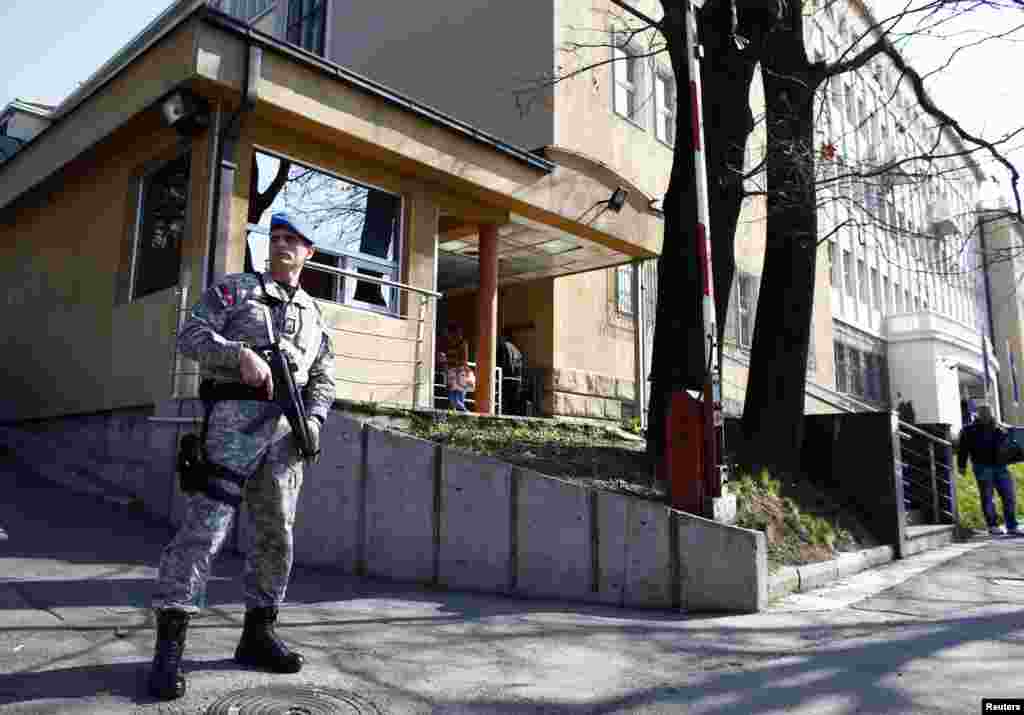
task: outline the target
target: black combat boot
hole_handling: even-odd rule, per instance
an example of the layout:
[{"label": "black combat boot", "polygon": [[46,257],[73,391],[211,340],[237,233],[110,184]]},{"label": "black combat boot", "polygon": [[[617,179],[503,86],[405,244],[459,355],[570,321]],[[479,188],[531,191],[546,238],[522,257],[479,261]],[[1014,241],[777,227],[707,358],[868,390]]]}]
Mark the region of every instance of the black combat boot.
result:
[{"label": "black combat boot", "polygon": [[235,659],[239,664],[256,667],[278,673],[298,673],[304,664],[302,656],[289,650],[274,631],[274,625],[277,619],[278,609],[274,607],[263,607],[246,610],[243,633],[235,653]]},{"label": "black combat boot", "polygon": [[152,666],[149,678],[149,691],[154,697],[164,700],[173,700],[181,697],[186,693],[187,683],[185,678],[180,672],[180,663],[184,651],[187,628],[190,616],[185,611],[174,609],[158,609],[157,614],[157,638]]}]

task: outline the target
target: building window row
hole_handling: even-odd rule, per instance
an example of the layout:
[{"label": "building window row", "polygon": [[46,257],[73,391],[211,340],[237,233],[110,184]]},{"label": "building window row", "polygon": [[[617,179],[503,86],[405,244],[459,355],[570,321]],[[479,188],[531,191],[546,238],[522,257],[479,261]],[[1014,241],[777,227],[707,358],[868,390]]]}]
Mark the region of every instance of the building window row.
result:
[{"label": "building window row", "polygon": [[642,50],[622,35],[615,35],[614,40],[612,69],[613,77],[613,111],[643,129],[649,130],[652,124],[655,136],[659,141],[674,146],[675,139],[677,98],[675,81],[671,71],[662,67],[652,58],[646,58]]},{"label": "building window row", "polygon": [[860,350],[837,340],[834,345],[836,391],[873,403],[882,405],[890,402],[886,357],[883,354]]},{"label": "building window row", "polygon": [[759,277],[748,273],[736,272],[726,318],[725,336],[726,341],[745,349],[749,349],[752,345],[759,281]]}]

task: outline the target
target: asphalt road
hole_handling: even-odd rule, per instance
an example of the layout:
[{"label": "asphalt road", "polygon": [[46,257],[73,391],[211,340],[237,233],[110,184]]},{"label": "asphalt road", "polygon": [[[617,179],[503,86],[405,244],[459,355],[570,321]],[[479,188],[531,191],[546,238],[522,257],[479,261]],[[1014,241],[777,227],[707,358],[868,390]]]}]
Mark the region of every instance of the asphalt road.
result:
[{"label": "asphalt road", "polygon": [[[222,696],[263,687],[295,687],[338,705],[338,710],[306,709],[306,713],[814,713],[979,713],[982,697],[1024,697],[1024,539],[979,539],[864,572],[813,593],[790,596],[757,615],[720,616],[629,610],[441,591],[357,579],[329,571],[297,568],[278,632],[308,659],[306,668],[297,675],[271,675],[236,667],[231,658],[242,620],[238,559],[221,557],[209,590],[209,610],[192,624],[185,660],[190,679],[190,694],[171,704],[153,702],[143,688],[153,643],[148,602],[156,559],[171,532],[139,514],[41,482],[8,463],[0,463],[4,493],[0,514],[0,713],[204,713]],[[302,713],[282,708],[265,712]]]}]

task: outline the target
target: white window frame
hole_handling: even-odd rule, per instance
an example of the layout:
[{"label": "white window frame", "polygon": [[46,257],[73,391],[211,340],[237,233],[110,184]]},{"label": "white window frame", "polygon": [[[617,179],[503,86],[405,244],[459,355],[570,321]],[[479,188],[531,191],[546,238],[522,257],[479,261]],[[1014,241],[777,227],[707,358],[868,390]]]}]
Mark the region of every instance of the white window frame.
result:
[{"label": "white window frame", "polygon": [[737,344],[743,348],[750,348],[752,343],[756,311],[757,287],[757,277],[748,274],[736,273],[737,293],[736,309],[737,313]]},{"label": "white window frame", "polygon": [[[347,177],[314,164],[269,149],[259,145],[253,145],[255,153],[290,162],[343,182],[388,193],[398,198],[398,221],[391,249],[392,261],[357,251],[342,251],[321,247],[316,248],[318,253],[339,257],[338,269],[356,272],[360,268],[385,274],[381,277],[394,283],[401,283],[404,268],[403,261],[405,238],[405,220],[406,200],[402,194]],[[334,298],[313,297],[322,300],[393,317],[401,317],[400,298],[397,287],[380,285],[387,306],[355,300],[354,295],[358,279],[342,276],[333,276]],[[248,224],[248,233],[255,233],[266,236],[269,243],[269,230],[255,224]],[[304,270],[313,272],[318,269],[307,266]],[[258,270],[265,270],[261,267],[253,266]]]},{"label": "white window frame", "polygon": [[678,89],[672,73],[662,68],[657,68],[653,74],[654,82],[655,106],[655,138],[670,146],[675,146],[675,140],[677,96]]},{"label": "white window frame", "polygon": [[[629,121],[640,128],[645,129],[642,110],[646,76],[641,50],[633,43],[626,42],[621,33],[616,33],[613,37],[612,60],[612,108],[615,114]],[[632,97],[632,106],[620,111],[619,101],[620,90],[624,93],[628,106]],[[628,77],[630,68],[633,75],[632,79]]]},{"label": "white window frame", "polygon": [[633,303],[634,297],[632,293],[633,283],[633,268],[632,263],[615,267],[615,296],[616,312],[621,315],[633,317]]}]

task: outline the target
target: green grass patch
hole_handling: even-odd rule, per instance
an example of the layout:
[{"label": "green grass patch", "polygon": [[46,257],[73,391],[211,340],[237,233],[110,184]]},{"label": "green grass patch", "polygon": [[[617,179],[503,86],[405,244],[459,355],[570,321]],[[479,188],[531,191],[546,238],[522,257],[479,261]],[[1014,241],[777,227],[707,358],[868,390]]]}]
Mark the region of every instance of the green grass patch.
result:
[{"label": "green grass patch", "polygon": [[[979,489],[973,471],[973,465],[970,465],[964,474],[958,474],[956,483],[958,512],[960,524],[965,527],[975,529],[985,529],[986,525],[981,505]],[[1024,494],[1024,464],[1015,464],[1010,466],[1010,471],[1014,478],[1018,500],[1018,514],[1020,514],[1020,500]],[[1002,508],[1001,502],[997,494],[994,498],[999,523],[1003,525]]]}]

